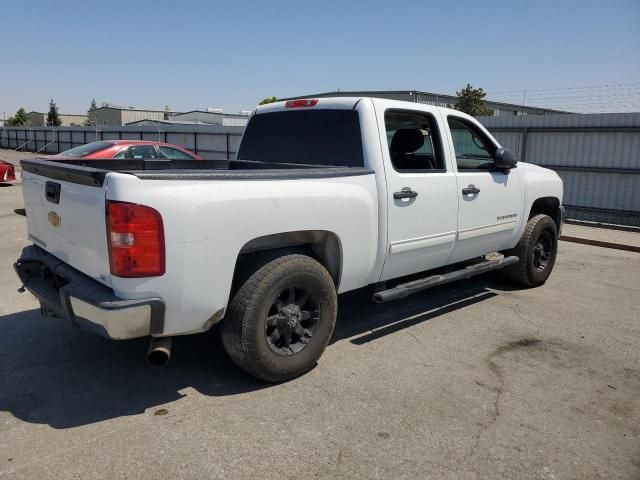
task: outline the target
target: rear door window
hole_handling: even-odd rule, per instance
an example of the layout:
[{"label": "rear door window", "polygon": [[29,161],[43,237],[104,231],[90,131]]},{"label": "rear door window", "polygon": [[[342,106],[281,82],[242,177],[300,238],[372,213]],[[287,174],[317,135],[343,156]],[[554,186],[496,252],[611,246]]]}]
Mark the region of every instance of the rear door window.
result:
[{"label": "rear door window", "polygon": [[364,166],[364,161],[358,112],[354,110],[324,109],[299,110],[259,113],[253,116],[247,126],[237,156],[238,160],[248,160],[282,164],[299,164],[325,166],[358,167]]},{"label": "rear door window", "polygon": [[192,160],[195,158],[176,148],[165,146],[159,146],[159,150],[160,158],[176,160]]},{"label": "rear door window", "polygon": [[121,150],[115,155],[114,154],[113,159],[122,159],[127,158],[127,155],[128,147],[126,147]]},{"label": "rear door window", "polygon": [[136,145],[128,148],[126,154],[126,158],[137,159],[151,159],[158,158],[158,155],[154,146],[152,145]]},{"label": "rear door window", "polygon": [[446,171],[439,131],[436,120],[431,114],[424,112],[401,110],[387,110],[385,114],[385,124],[387,140],[391,162],[395,170],[402,172],[418,172],[425,173]]}]

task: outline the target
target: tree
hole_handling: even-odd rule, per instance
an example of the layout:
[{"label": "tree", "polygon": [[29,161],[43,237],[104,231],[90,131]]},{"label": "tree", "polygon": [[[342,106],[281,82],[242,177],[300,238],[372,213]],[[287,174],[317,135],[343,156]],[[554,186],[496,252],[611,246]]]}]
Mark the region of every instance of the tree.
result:
[{"label": "tree", "polygon": [[7,121],[7,126],[23,126],[25,127],[30,125],[30,120],[27,113],[24,108],[19,108],[14,116],[9,117]]},{"label": "tree", "polygon": [[274,96],[270,97],[267,97],[260,101],[259,105],[263,105],[272,103],[277,102],[277,98]]},{"label": "tree", "polygon": [[91,126],[91,121],[92,123],[91,117],[91,113],[98,109],[97,104],[95,100],[95,98],[93,98],[91,102],[90,108],[88,110],[88,119],[84,121],[83,125],[87,127]]},{"label": "tree", "polygon": [[493,110],[487,108],[485,100],[486,94],[482,88],[475,89],[469,83],[464,88],[456,92],[459,100],[455,107],[455,108],[472,116],[489,116],[493,115]]},{"label": "tree", "polygon": [[47,116],[47,120],[46,122],[47,126],[61,126],[62,123],[58,112],[58,108],[53,99],[51,99],[49,105],[49,110]]}]

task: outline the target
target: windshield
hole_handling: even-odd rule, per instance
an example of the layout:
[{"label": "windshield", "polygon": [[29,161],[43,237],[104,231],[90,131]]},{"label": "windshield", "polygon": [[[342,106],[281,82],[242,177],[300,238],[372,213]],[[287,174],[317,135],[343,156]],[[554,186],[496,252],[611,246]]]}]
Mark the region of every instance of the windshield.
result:
[{"label": "windshield", "polygon": [[72,156],[77,157],[82,157],[110,147],[113,145],[109,142],[92,142],[87,144],[77,147],[70,149],[60,153],[60,155]]},{"label": "windshield", "polygon": [[358,113],[354,110],[324,109],[283,111],[259,114],[253,116],[247,126],[236,159],[267,162],[326,166],[359,167],[364,166],[361,136]]}]

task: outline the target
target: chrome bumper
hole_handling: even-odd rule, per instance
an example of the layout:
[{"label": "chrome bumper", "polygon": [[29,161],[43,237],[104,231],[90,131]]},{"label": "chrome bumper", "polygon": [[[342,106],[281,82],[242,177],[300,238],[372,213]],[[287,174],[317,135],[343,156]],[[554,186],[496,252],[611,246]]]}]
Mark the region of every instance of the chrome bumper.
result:
[{"label": "chrome bumper", "polygon": [[127,339],[162,334],[164,323],[164,303],[158,298],[127,300],[116,297],[112,290],[93,279],[76,270],[35,245],[24,248],[20,259],[13,265],[23,284],[40,302],[42,315],[69,319],[78,326],[92,331],[102,336],[113,339]]}]

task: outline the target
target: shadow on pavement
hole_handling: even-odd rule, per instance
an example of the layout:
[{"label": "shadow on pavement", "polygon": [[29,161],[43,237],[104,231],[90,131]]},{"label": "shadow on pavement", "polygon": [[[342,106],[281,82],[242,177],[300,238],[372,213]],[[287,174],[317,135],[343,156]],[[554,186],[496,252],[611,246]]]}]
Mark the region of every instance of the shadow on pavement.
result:
[{"label": "shadow on pavement", "polygon": [[23,421],[48,424],[54,428],[68,428],[118,417],[143,413],[147,409],[180,399],[183,395],[179,391],[189,386],[208,396],[233,395],[266,387],[234,366],[224,353],[216,332],[175,338],[172,361],[164,368],[150,366],[146,360],[148,340],[110,341],[78,329],[65,320],[42,318],[38,309],[0,317],[0,411],[7,411]]},{"label": "shadow on pavement", "polygon": [[[182,398],[181,390],[190,387],[205,395],[212,396],[234,395],[269,387],[255,380],[234,366],[224,353],[216,330],[203,334],[175,338],[171,363],[162,368],[152,367],[146,361],[148,339],[116,342],[104,339],[78,329],[65,320],[42,318],[38,309],[0,316],[0,411],[6,411],[23,421],[46,424],[54,428],[69,428],[114,418],[142,413],[146,410]],[[360,345],[415,324],[486,299],[496,295],[488,287],[506,291],[505,285],[486,277],[438,289],[384,305],[376,305],[370,299],[371,289],[363,289],[340,296],[340,312],[333,342],[354,337],[350,342]]]},{"label": "shadow on pavement", "polygon": [[371,299],[373,291],[370,287],[341,295],[338,321],[332,342],[348,338],[354,345],[363,345],[369,342],[447,313],[458,310],[498,295],[490,290],[509,291],[515,288],[502,280],[498,273],[490,273],[475,278],[434,288],[408,297],[383,304],[376,304]]}]

